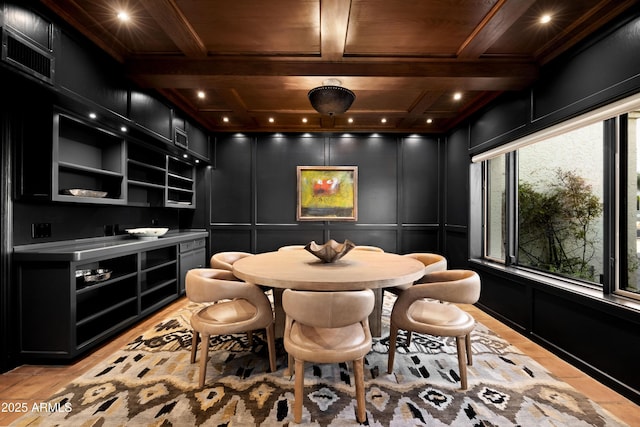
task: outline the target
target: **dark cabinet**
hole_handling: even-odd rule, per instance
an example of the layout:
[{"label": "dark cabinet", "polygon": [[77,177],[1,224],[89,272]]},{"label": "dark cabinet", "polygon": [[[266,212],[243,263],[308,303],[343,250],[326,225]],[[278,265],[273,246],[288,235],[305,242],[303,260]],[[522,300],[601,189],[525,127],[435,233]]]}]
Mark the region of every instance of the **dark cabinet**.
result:
[{"label": "dark cabinet", "polygon": [[161,137],[166,141],[173,141],[172,128],[172,110],[166,105],[153,96],[140,91],[131,90],[130,95],[130,108],[129,115],[130,119],[144,128]]},{"label": "dark cabinet", "polygon": [[[28,357],[41,357],[64,358],[73,357],[136,320],[138,313],[137,255],[131,254],[123,256],[80,262],[38,262],[18,264],[20,309],[20,353]],[[112,275],[109,279],[95,283],[87,283],[83,276],[76,276],[76,271],[91,270],[98,268],[111,269]]]},{"label": "dark cabinet", "polygon": [[128,151],[127,168],[127,176],[128,204],[132,206],[151,207],[160,207],[164,205],[166,182],[166,155],[154,150],[149,149],[133,143],[129,143],[127,147]]},{"label": "dark cabinet", "polygon": [[206,240],[204,239],[197,239],[192,241],[179,244],[179,292],[181,295],[185,293],[185,280],[186,274],[190,269],[203,268],[207,265]]},{"label": "dark cabinet", "polygon": [[195,170],[194,166],[171,156],[167,156],[167,191],[166,206],[173,207],[195,208]]},{"label": "dark cabinet", "polygon": [[144,315],[150,312],[176,298],[178,288],[177,275],[177,262],[176,245],[171,246],[148,251],[140,253],[140,298],[141,313]]},{"label": "dark cabinet", "polygon": [[[205,231],[191,231],[152,241],[132,241],[127,238],[101,238],[89,239],[85,242],[55,242],[38,245],[27,245],[14,248],[18,296],[19,334],[19,352],[25,359],[48,358],[72,358],[119,332],[141,318],[177,299],[184,290],[184,270],[203,265],[205,258]],[[86,280],[82,272],[98,269],[108,270],[111,275],[98,281]]]},{"label": "dark cabinet", "polygon": [[198,127],[190,123],[187,123],[187,129],[186,129],[188,140],[188,151],[205,161],[210,161],[210,142],[208,134]]},{"label": "dark cabinet", "polygon": [[53,201],[69,201],[91,203],[125,204],[124,189],[125,182],[124,177],[125,168],[124,163],[124,142],[123,138],[106,130],[102,130],[64,114],[58,113],[54,116],[52,196]]}]

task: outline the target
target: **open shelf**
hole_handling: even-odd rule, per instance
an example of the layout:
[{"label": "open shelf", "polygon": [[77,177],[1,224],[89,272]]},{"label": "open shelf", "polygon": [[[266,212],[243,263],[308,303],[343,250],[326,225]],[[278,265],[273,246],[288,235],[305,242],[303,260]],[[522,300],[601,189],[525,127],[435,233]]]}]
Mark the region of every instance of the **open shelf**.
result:
[{"label": "open shelf", "polygon": [[[125,180],[124,149],[125,143],[123,138],[109,131],[100,129],[89,123],[62,113],[56,113],[54,122],[53,145],[53,157],[52,199],[58,201],[66,201],[80,203],[98,203],[125,204],[124,189]],[[74,196],[66,193],[74,189],[95,191],[107,193],[105,197]]]}]

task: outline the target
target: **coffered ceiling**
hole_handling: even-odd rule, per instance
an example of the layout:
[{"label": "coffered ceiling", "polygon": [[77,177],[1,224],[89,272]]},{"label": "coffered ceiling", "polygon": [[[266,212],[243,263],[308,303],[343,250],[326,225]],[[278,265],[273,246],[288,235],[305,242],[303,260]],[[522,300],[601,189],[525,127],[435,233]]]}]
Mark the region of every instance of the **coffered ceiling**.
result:
[{"label": "coffered ceiling", "polygon": [[[537,78],[540,67],[629,9],[637,0],[199,0],[40,0],[44,4],[124,65],[130,77],[142,87],[156,90],[212,131],[310,131],[444,132],[500,94],[525,88]],[[356,94],[356,100],[346,113],[332,116],[318,114],[307,100],[307,91],[334,77]],[[119,11],[129,15],[127,22],[117,19]],[[545,14],[551,19],[546,24],[540,21]]]}]

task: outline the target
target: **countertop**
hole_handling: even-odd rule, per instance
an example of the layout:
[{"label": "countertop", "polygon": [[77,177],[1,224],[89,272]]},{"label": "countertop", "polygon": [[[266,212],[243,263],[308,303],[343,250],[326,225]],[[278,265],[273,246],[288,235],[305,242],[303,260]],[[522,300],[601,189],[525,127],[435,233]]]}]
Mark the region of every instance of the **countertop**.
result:
[{"label": "countertop", "polygon": [[141,239],[127,235],[70,240],[17,246],[13,247],[13,258],[17,261],[84,261],[89,259],[123,255],[189,241],[208,237],[207,230],[191,229],[189,230],[171,230],[165,235],[152,240]]}]

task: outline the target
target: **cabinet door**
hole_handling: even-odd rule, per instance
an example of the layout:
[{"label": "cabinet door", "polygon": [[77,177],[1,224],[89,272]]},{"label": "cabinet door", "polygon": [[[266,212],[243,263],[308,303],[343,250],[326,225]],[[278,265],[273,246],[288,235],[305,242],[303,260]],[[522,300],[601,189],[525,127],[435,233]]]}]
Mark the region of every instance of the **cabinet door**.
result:
[{"label": "cabinet door", "polygon": [[181,295],[185,293],[185,280],[187,272],[192,269],[199,268],[204,268],[206,264],[206,251],[204,238],[203,240],[194,242],[201,247],[183,252],[181,251],[179,258],[180,262],[179,283],[179,292]]},{"label": "cabinet door", "polygon": [[187,125],[187,132],[189,144],[188,143],[188,148],[190,152],[205,161],[210,161],[210,155],[209,138],[208,134],[198,127],[188,122]]},{"label": "cabinet door", "polygon": [[139,125],[164,138],[168,141],[172,141],[172,131],[171,126],[172,112],[170,108],[160,101],[153,97],[145,93],[138,91],[131,91],[130,98],[130,118]]}]

